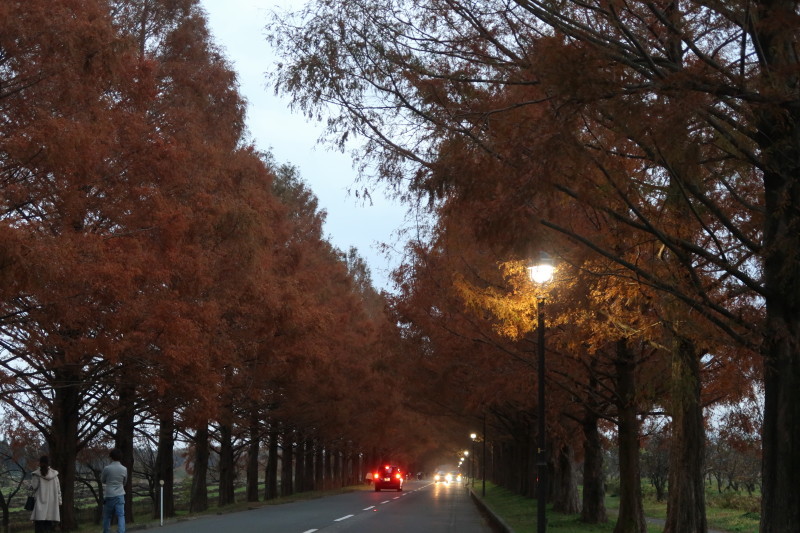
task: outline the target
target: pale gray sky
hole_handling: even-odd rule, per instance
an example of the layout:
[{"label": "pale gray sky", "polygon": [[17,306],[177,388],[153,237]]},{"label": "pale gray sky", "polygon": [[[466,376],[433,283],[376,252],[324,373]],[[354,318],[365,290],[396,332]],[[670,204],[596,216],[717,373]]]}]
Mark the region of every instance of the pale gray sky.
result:
[{"label": "pale gray sky", "polygon": [[274,57],[264,37],[264,29],[271,9],[301,9],[305,0],[201,0],[208,15],[210,28],[216,44],[221,47],[238,72],[241,92],[248,102],[248,127],[255,143],[261,149],[271,151],[278,162],[296,166],[319,200],[320,208],[327,210],[326,234],[334,245],[345,251],[354,245],[369,264],[376,288],[390,290],[388,275],[396,260],[387,260],[378,249],[378,243],[385,243],[397,248],[402,248],[402,243],[398,243],[394,232],[403,224],[405,208],[394,201],[387,200],[380,192],[373,193],[373,205],[367,205],[347,192],[355,180],[356,172],[348,155],[332,151],[315,144],[321,132],[321,125],[307,121],[301,114],[290,112],[288,102],[275,96],[272,88],[267,86],[265,75],[274,62]]}]

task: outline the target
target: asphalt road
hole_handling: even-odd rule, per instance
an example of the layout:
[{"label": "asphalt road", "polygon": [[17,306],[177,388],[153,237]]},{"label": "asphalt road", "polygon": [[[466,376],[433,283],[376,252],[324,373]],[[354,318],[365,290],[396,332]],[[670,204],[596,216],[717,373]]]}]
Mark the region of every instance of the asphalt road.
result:
[{"label": "asphalt road", "polygon": [[261,507],[257,509],[221,515],[209,516],[167,524],[156,528],[159,533],[310,533],[314,532],[335,533],[345,532],[350,533],[374,532],[385,533],[492,533],[491,529],[477,509],[464,486],[437,484],[426,481],[407,481],[402,492],[365,490],[313,500]]}]

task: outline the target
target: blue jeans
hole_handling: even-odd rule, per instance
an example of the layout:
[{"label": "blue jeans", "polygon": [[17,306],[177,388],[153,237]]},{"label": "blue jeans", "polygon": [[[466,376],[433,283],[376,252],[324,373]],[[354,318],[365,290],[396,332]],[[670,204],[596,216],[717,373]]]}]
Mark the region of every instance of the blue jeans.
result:
[{"label": "blue jeans", "polygon": [[118,533],[125,533],[125,500],[124,496],[114,496],[104,498],[103,507],[103,518],[102,522],[103,528],[103,533],[109,533],[112,514],[116,514],[118,521]]}]

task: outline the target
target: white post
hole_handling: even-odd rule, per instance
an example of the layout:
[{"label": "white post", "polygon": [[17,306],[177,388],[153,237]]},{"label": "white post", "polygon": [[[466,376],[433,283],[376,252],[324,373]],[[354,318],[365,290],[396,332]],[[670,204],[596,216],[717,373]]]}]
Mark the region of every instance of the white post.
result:
[{"label": "white post", "polygon": [[163,526],[164,522],[164,480],[160,480],[159,482],[160,486],[160,525]]}]

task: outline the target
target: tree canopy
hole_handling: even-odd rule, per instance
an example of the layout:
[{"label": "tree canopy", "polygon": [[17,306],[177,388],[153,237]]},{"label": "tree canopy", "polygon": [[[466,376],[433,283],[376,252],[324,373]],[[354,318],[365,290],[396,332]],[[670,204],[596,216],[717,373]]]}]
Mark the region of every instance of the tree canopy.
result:
[{"label": "tree canopy", "polygon": [[[800,438],[795,429],[797,345],[797,254],[797,234],[797,116],[796,5],[783,3],[637,2],[450,1],[386,2],[348,2],[345,9],[323,1],[308,3],[303,11],[274,18],[270,36],[283,55],[272,78],[278,91],[288,94],[306,114],[326,116],[332,144],[355,134],[368,139],[361,156],[378,177],[413,195],[426,195],[443,214],[462,213],[454,219],[471,229],[471,237],[501,258],[522,258],[532,248],[546,249],[587,277],[616,276],[640,296],[621,299],[608,324],[624,324],[622,316],[647,312],[659,325],[642,339],[659,345],[674,365],[668,410],[678,430],[673,449],[676,465],[703,461],[689,444],[702,436],[703,368],[708,357],[749,367],[753,354],[761,354],[765,381],[762,531],[783,531],[797,521],[800,501],[782,499],[800,462],[792,443]],[[669,482],[681,499],[672,504],[667,531],[705,530],[699,468],[694,466],[694,480],[674,478]],[[628,351],[641,332],[634,326],[624,339]],[[614,301],[606,284],[600,300]],[[444,224],[440,232],[463,231]]]}]

